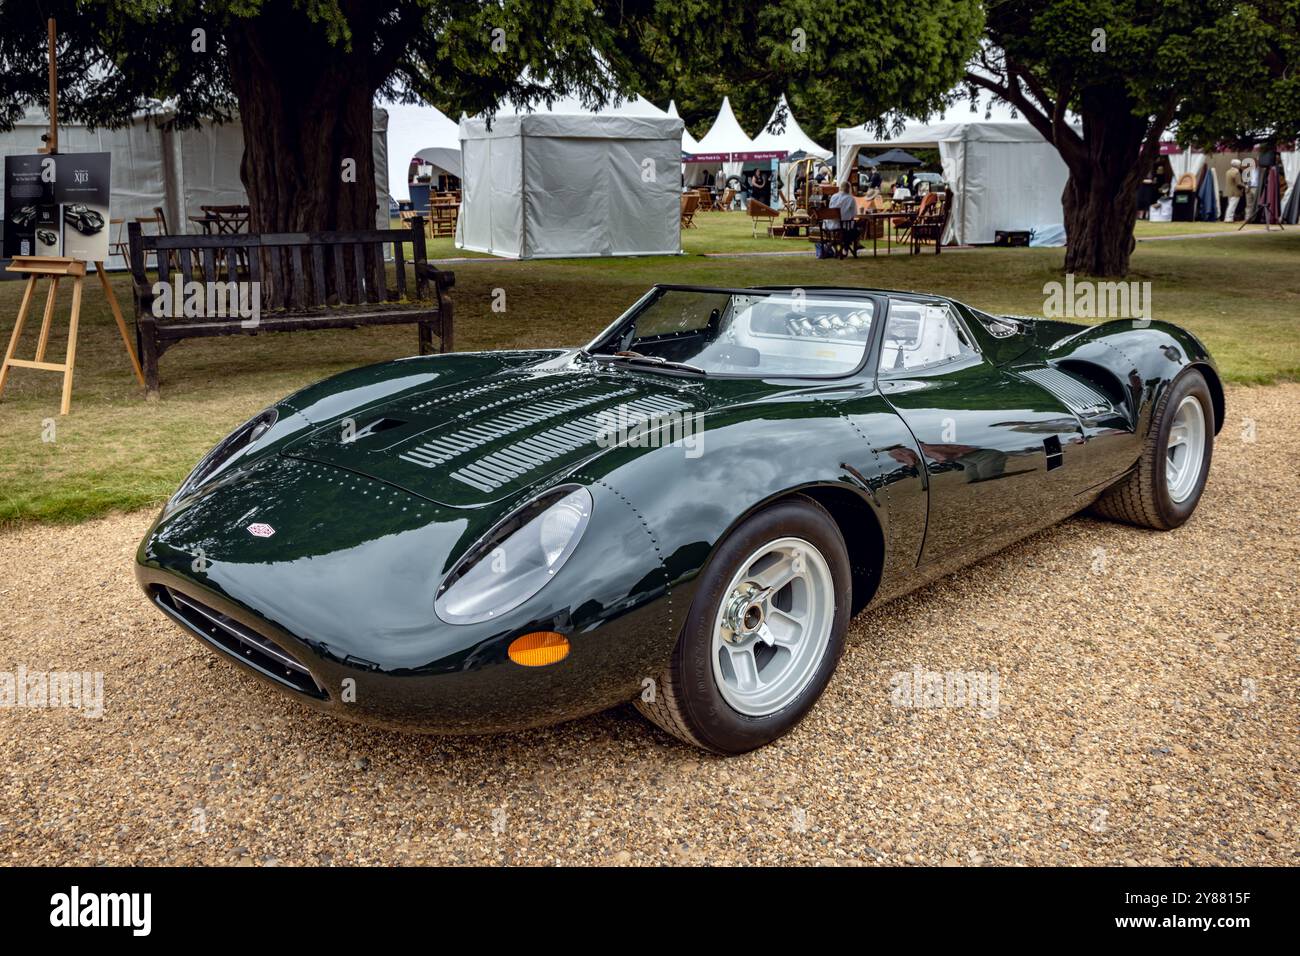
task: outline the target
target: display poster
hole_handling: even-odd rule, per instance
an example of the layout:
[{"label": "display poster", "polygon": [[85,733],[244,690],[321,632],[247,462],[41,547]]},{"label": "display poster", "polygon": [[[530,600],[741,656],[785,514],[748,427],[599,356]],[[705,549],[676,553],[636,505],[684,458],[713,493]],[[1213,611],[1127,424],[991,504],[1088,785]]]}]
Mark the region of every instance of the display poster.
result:
[{"label": "display poster", "polygon": [[110,186],[110,152],[22,155],[6,156],[4,167],[4,256],[64,256],[92,262],[108,259]]}]

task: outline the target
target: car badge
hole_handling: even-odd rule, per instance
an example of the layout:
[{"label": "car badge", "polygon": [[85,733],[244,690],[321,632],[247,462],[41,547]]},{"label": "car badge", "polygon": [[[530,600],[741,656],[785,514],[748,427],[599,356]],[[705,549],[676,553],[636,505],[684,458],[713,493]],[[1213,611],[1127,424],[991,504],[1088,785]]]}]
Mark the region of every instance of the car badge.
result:
[{"label": "car badge", "polygon": [[255,537],[268,538],[275,534],[275,530],[271,525],[264,523],[256,522],[247,526],[247,531]]}]

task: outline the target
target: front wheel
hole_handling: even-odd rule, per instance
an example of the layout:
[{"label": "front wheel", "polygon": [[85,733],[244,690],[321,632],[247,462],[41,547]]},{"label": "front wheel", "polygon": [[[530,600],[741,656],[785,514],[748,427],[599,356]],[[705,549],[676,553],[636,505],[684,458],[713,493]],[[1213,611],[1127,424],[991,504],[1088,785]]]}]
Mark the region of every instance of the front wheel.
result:
[{"label": "front wheel", "polygon": [[723,542],[705,568],[682,633],[652,701],[637,701],[642,714],[683,741],[720,754],[742,753],[772,741],[798,724],[821,696],[843,651],[851,601],[849,561],[843,537],[830,515],[813,501],[800,498],[781,502],[750,518]]},{"label": "front wheel", "polygon": [[1167,389],[1156,410],[1137,466],[1123,481],[1106,491],[1093,507],[1099,514],[1112,519],[1159,530],[1169,530],[1185,523],[1196,508],[1203,491],[1210,467],[1216,426],[1213,400],[1204,376],[1194,368],[1180,374]]}]

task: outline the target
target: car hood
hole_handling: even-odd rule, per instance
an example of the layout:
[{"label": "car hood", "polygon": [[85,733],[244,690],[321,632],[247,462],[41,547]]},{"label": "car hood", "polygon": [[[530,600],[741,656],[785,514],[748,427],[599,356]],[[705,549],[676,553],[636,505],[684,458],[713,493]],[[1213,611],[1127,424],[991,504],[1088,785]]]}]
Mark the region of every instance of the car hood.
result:
[{"label": "car hood", "polygon": [[616,371],[568,368],[558,369],[505,369],[477,379],[403,395],[322,427],[285,448],[285,455],[335,465],[391,484],[433,501],[455,507],[474,507],[510,497],[559,473],[570,470],[610,446],[609,430],[662,416],[684,415],[704,411],[711,403],[698,384],[690,379]]}]

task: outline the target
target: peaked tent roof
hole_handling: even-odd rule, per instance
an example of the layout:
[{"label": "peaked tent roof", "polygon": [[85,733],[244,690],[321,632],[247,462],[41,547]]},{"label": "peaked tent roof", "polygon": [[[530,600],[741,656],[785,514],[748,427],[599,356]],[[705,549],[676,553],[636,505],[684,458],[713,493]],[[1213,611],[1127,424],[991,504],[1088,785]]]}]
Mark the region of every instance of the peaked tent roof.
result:
[{"label": "peaked tent roof", "polygon": [[740,126],[734,114],[728,97],[724,97],[718,114],[709,130],[697,143],[696,155],[720,156],[725,155],[729,157],[733,154],[744,154],[756,152],[753,142]]},{"label": "peaked tent roof", "polygon": [[409,199],[408,178],[410,160],[417,156],[456,175],[460,175],[460,148],[458,124],[430,104],[379,104],[388,114],[387,146],[389,191],[393,198],[400,201]]},{"label": "peaked tent roof", "polygon": [[[682,143],[682,151],[688,154],[699,152],[698,142],[689,131],[688,129],[683,126]],[[676,118],[680,118],[674,101],[671,99],[667,111],[668,116]]]},{"label": "peaked tent roof", "polygon": [[[783,151],[789,153],[802,151],[808,155],[827,160],[832,156],[832,152],[821,147],[807,136],[798,124],[788,103],[786,96],[782,93],[778,105],[774,109],[767,125],[753,140],[753,148],[757,150]],[[775,129],[778,113],[784,108],[785,115],[784,131],[778,133]]]}]

